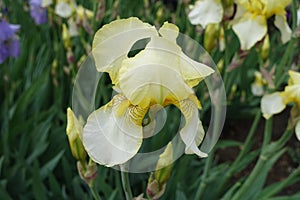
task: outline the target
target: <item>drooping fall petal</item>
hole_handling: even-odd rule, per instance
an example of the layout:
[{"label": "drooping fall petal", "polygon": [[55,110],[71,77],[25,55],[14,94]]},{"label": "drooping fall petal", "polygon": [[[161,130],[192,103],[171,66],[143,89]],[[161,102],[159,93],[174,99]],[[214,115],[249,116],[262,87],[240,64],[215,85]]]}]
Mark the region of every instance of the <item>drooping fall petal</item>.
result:
[{"label": "drooping fall petal", "polygon": [[237,35],[240,41],[242,50],[249,50],[255,43],[259,41],[266,35],[267,31],[267,26],[265,17],[260,15],[256,16],[252,16],[246,15],[245,17],[241,18],[238,22],[234,23],[232,27],[234,31]]},{"label": "drooping fall petal", "polygon": [[185,125],[180,131],[180,135],[183,141],[186,145],[185,152],[189,154],[193,153],[199,156],[200,157],[207,157],[207,154],[199,150],[198,146],[201,142],[203,139],[204,135],[204,131],[198,115],[198,108],[197,104],[191,99],[189,98],[183,101],[182,101],[178,104],[177,105],[181,111],[184,116],[185,120]]},{"label": "drooping fall petal", "polygon": [[141,122],[147,110],[141,109],[135,106],[130,105],[128,100],[122,95],[117,95],[111,102],[95,111],[90,115],[84,128],[83,137],[83,143],[90,157],[97,163],[107,166],[112,166],[124,163],[134,156],[138,151],[142,143],[142,137],[143,139]]},{"label": "drooping fall petal", "polygon": [[268,119],[273,115],[281,112],[286,106],[284,103],[283,99],[279,92],[276,92],[272,94],[268,94],[264,96],[263,97],[261,103],[261,108],[263,115],[266,119]]},{"label": "drooping fall petal", "polygon": [[286,20],[286,17],[281,15],[277,15],[276,14],[274,23],[276,27],[280,30],[281,34],[281,39],[283,43],[284,43],[288,42],[291,38],[292,32]]}]

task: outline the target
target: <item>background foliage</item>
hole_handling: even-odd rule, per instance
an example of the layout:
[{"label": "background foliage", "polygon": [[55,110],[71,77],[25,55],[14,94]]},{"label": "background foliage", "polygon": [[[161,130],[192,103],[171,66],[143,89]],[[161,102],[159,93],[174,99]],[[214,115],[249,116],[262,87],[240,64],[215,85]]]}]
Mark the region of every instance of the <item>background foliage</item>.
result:
[{"label": "background foliage", "polygon": [[[1,126],[0,153],[0,199],[93,199],[92,195],[88,186],[80,179],[76,167],[76,163],[71,154],[65,132],[66,126],[66,110],[71,104],[72,85],[82,58],[88,51],[93,35],[81,30],[80,36],[72,38],[72,49],[75,61],[69,65],[67,58],[67,53],[62,36],[62,24],[64,20],[54,16],[47,24],[36,26],[28,13],[28,2],[21,0],[4,0],[7,10],[7,17],[11,23],[20,24],[21,28],[18,34],[22,45],[20,58],[10,59],[0,65],[0,106],[1,110],[0,121]],[[299,145],[292,144],[294,148],[289,148],[286,142],[296,140],[289,130],[285,133],[286,137],[278,139],[284,132],[287,121],[286,115],[279,116],[277,121],[283,126],[274,126],[281,130],[280,134],[271,136],[272,130],[272,120],[266,122],[262,119],[259,106],[260,98],[253,95],[251,91],[255,71],[259,70],[262,65],[257,49],[253,48],[239,66],[230,70],[226,70],[239,48],[238,40],[231,30],[226,30],[225,36],[230,39],[224,52],[217,49],[210,52],[216,64],[222,59],[225,64],[222,71],[228,99],[228,113],[222,138],[208,158],[200,159],[195,156],[182,156],[174,165],[165,193],[161,199],[273,199],[300,199],[299,185],[300,171]],[[203,44],[203,35],[197,26],[191,25],[187,18],[189,1],[138,1],[122,0],[116,1],[106,0],[102,18],[91,23],[93,31],[115,19],[136,16],[143,21],[160,26],[165,21],[174,22],[181,31]],[[271,44],[268,62],[263,64],[268,70],[275,66],[282,69],[282,81],[276,87],[281,89],[287,79],[286,73],[290,66],[299,59],[299,41],[295,39],[284,45],[278,42],[280,37],[278,32],[271,30]],[[95,184],[96,191],[104,199],[125,199],[119,172],[102,166],[98,166],[98,174]],[[294,158],[289,162],[290,172],[279,181],[266,183],[270,171],[275,163],[282,158],[282,154]],[[145,191],[149,174],[130,174],[131,187],[135,196]],[[204,109],[201,113],[204,125],[208,126],[209,120],[210,104],[209,100],[203,100]],[[104,1],[88,1],[78,0],[77,3],[96,12],[98,4]],[[231,137],[230,132],[240,125],[241,118],[249,124]],[[234,148],[235,156],[233,160],[228,160],[222,152]],[[177,128],[175,123],[169,123],[164,132],[171,132]],[[112,93],[109,88],[101,101],[106,102]],[[286,186],[294,186],[291,194],[285,191]],[[197,92],[201,97],[204,92],[199,85]],[[178,116],[171,116],[169,120],[174,122]],[[110,88],[108,79],[103,84]],[[275,175],[280,172],[273,168]]]}]

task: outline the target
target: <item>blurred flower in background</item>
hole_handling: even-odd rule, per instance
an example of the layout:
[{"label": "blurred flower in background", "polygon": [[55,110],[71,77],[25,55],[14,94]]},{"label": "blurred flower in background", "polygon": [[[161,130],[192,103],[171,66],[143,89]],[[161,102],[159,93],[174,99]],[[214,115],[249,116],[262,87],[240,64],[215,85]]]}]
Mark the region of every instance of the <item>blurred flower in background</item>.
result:
[{"label": "blurred flower in background", "polygon": [[263,116],[267,119],[271,117],[272,115],[277,114],[281,112],[285,109],[286,105],[290,103],[294,103],[295,105],[294,110],[292,110],[292,117],[293,125],[291,126],[295,126],[295,130],[298,140],[300,140],[300,74],[299,72],[291,71],[290,69],[289,74],[290,78],[288,82],[288,86],[286,86],[284,91],[282,92],[277,92],[263,96],[261,103],[261,107],[263,114]]},{"label": "blurred flower in background", "polygon": [[284,44],[291,39],[291,30],[287,22],[285,9],[291,2],[291,0],[284,0],[276,2],[268,0],[253,0],[251,1],[237,0],[237,11],[234,18],[232,27],[234,31],[238,37],[240,41],[242,50],[248,50],[255,45],[258,41],[262,40],[267,33],[267,19],[275,15],[275,19],[274,23],[276,27],[280,30],[281,34],[281,39]]},{"label": "blurred flower in background", "polygon": [[199,0],[197,1],[196,1],[195,5],[191,7],[192,9],[188,16],[188,17],[190,21],[193,25],[197,25],[200,24],[205,29],[207,25],[212,24],[220,23],[223,18],[223,9],[222,4],[220,0]]},{"label": "blurred flower in background", "polygon": [[34,21],[37,25],[43,24],[47,22],[47,12],[46,7],[43,7],[42,4],[42,0],[31,0],[29,1],[30,9],[30,14]]},{"label": "blurred flower in background", "polygon": [[255,77],[254,81],[251,85],[251,91],[253,95],[258,96],[262,96],[264,92],[264,88],[263,87],[266,83],[266,82],[263,78],[262,74],[258,71],[255,71],[254,75]]},{"label": "blurred flower in background", "polygon": [[4,19],[0,19],[0,64],[4,62],[7,58],[11,56],[15,58],[19,56],[20,52],[20,43],[15,33],[20,29],[20,25],[11,24],[7,23]]}]

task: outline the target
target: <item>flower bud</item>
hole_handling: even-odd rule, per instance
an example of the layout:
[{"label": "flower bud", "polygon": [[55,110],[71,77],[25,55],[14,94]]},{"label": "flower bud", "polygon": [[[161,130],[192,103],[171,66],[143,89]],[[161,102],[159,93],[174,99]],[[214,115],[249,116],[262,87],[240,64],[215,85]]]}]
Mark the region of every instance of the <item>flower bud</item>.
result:
[{"label": "flower bud", "polygon": [[72,44],[70,37],[69,31],[66,25],[67,24],[63,24],[62,29],[62,37],[64,46],[66,49],[71,48]]},{"label": "flower bud", "polygon": [[73,157],[80,161],[85,161],[86,156],[86,152],[83,145],[82,141],[83,121],[80,119],[78,120],[73,112],[69,107],[67,110],[67,125],[66,132],[68,137],[69,143]]},{"label": "flower bud", "polygon": [[269,35],[267,34],[263,41],[263,42],[260,48],[259,49],[259,53],[262,59],[265,60],[267,59],[269,54],[270,48],[270,44]]},{"label": "flower bud", "polygon": [[85,164],[85,166],[82,165],[82,162],[77,161],[77,168],[80,176],[82,180],[86,182],[90,187],[95,179],[96,179],[97,175],[97,167],[96,163],[92,162],[88,163],[90,164]]},{"label": "flower bud", "polygon": [[219,37],[219,28],[220,30],[219,24],[208,24],[206,28],[204,34],[204,48],[209,52],[210,52],[215,48],[217,44],[217,40]]},{"label": "flower bud", "polygon": [[160,198],[163,194],[165,190],[166,184],[169,178],[171,173],[172,167],[171,163],[173,162],[173,150],[171,142],[167,145],[167,146],[165,150],[160,156],[156,167],[156,171],[150,175],[148,182],[147,189],[147,194],[150,198],[155,199],[156,199]]}]

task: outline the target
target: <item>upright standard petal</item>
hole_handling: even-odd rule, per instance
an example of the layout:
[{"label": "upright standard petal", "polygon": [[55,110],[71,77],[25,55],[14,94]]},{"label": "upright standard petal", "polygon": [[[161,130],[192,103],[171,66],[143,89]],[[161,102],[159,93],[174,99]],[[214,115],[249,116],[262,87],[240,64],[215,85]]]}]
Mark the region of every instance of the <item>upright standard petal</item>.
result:
[{"label": "upright standard petal", "polygon": [[289,26],[286,20],[286,17],[281,15],[277,15],[276,14],[274,23],[276,27],[280,30],[281,34],[281,39],[283,43],[285,43],[289,41],[291,39],[292,31]]},{"label": "upright standard petal", "polygon": [[243,17],[235,23],[234,23],[232,27],[234,31],[238,37],[240,41],[242,50],[249,50],[253,45],[259,41],[266,35],[267,31],[267,26],[266,19],[265,17],[260,15],[256,16],[252,16],[248,14]]},{"label": "upright standard petal", "polygon": [[177,44],[163,37],[152,37],[151,40],[143,51],[139,52],[135,57],[125,59],[122,64],[122,68],[120,70],[120,88],[128,99],[135,105],[139,105],[143,107],[148,106],[150,102],[157,103],[163,105],[167,98],[181,100],[188,98],[189,95],[194,93],[191,87],[199,83],[199,81],[213,72],[212,69],[205,65],[192,60],[183,53]]},{"label": "upright standard petal", "polygon": [[122,64],[122,68],[120,70],[120,89],[129,100],[135,105],[139,105],[143,107],[148,106],[151,102],[163,105],[164,101],[168,98],[171,98],[181,100],[186,99],[189,95],[194,93],[192,89],[186,84],[179,69],[180,61],[181,49],[169,40],[161,37],[153,37],[144,50],[140,52],[134,57],[125,59]]},{"label": "upright standard petal", "polygon": [[98,71],[104,71],[109,73],[112,80],[113,84],[118,84],[118,72],[121,66],[120,66],[123,59],[127,58],[127,55],[134,44],[137,41],[145,38],[149,38],[153,36],[158,35],[157,30],[152,26],[139,20],[139,19],[135,17],[130,18],[117,20],[105,25],[99,30],[96,33],[93,42],[92,49],[95,62]]},{"label": "upright standard petal", "polygon": [[189,20],[190,20],[193,25],[197,25],[199,24],[204,28],[209,24],[222,22],[221,21],[223,17],[223,8],[221,2],[218,0],[198,0],[195,5],[194,7],[188,15]]},{"label": "upright standard petal", "polygon": [[189,154],[193,154],[193,153],[199,156],[200,157],[207,157],[207,154],[199,150],[198,146],[202,141],[204,136],[204,132],[201,121],[199,119],[197,102],[194,101],[195,98],[188,98],[188,99],[181,101],[175,105],[181,110],[181,111],[184,116],[185,120],[185,125],[180,131],[180,135],[183,141],[186,145],[185,153]]},{"label": "upright standard petal", "polygon": [[[174,43],[175,44],[166,43],[171,47],[169,48],[166,46],[162,46],[159,42],[155,44],[150,43],[151,48],[156,48],[160,49],[164,48],[168,49],[172,49],[176,55],[176,56],[180,56],[180,61],[177,65],[173,65],[172,67],[177,69],[182,75],[184,79],[188,84],[190,87],[194,87],[194,86],[199,84],[200,81],[214,72],[214,70],[208,66],[201,63],[195,61],[182,52],[181,48],[177,45],[176,38],[177,38],[179,34],[179,30],[177,26],[176,25],[165,22],[163,26],[159,29],[159,33],[160,33],[162,37],[168,39]],[[165,42],[160,42],[163,43]]]},{"label": "upright standard petal", "polygon": [[286,106],[284,103],[284,101],[280,93],[278,92],[276,92],[272,94],[268,94],[264,96],[263,97],[261,101],[261,108],[263,115],[266,119],[268,119],[273,115],[281,112]]},{"label": "upright standard petal", "polygon": [[285,7],[287,7],[291,2],[291,0],[279,0],[281,1],[275,0],[260,0],[264,5],[263,11],[267,17],[270,17],[275,14],[285,15]]},{"label": "upright standard petal", "polygon": [[142,143],[142,137],[143,139],[141,122],[147,111],[146,109],[142,109],[137,106],[131,105],[127,99],[122,95],[120,94],[115,96],[111,102],[92,113],[89,117],[83,131],[83,143],[86,150],[90,157],[96,162],[102,165],[108,166],[108,167],[124,163],[133,157],[138,151]]}]

